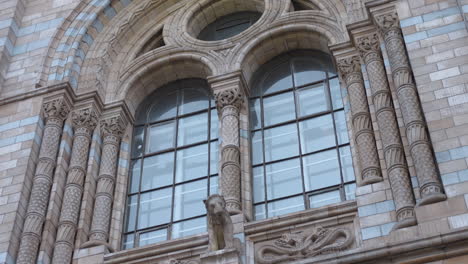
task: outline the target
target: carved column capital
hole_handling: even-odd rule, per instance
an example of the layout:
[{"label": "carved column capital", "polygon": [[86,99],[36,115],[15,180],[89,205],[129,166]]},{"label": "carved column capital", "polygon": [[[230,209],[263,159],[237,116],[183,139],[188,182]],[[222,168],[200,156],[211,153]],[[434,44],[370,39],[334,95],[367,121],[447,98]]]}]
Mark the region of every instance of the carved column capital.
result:
[{"label": "carved column capital", "polygon": [[75,128],[85,128],[92,131],[97,125],[98,120],[96,111],[95,109],[91,107],[87,107],[87,108],[78,109],[73,111],[72,114],[72,123]]},{"label": "carved column capital", "polygon": [[65,97],[59,97],[61,98],[56,98],[49,101],[44,102],[42,106],[43,111],[46,121],[54,119],[58,122],[63,122],[67,117],[69,113],[71,108],[70,103]]},{"label": "carved column capital", "polygon": [[122,116],[119,115],[117,116],[108,117],[100,120],[100,125],[101,132],[105,138],[107,136],[112,136],[116,137],[121,138],[125,130],[127,123],[125,119]]},{"label": "carved column capital", "polygon": [[354,73],[360,73],[361,71],[361,64],[359,56],[355,55],[353,56],[344,58],[337,61],[339,71],[342,75],[344,80],[348,82],[347,80],[350,75]]},{"label": "carved column capital", "polygon": [[399,21],[398,16],[396,12],[396,10],[392,10],[392,11],[381,14],[375,15],[374,18],[377,25],[384,32],[394,28],[399,28]]},{"label": "carved column capital", "polygon": [[380,43],[378,35],[376,32],[373,33],[361,36],[355,38],[356,42],[356,45],[359,51],[363,57],[369,53],[378,52],[380,51]]},{"label": "carved column capital", "polygon": [[217,91],[214,92],[215,101],[218,109],[220,110],[227,106],[233,106],[237,108],[238,110],[242,106],[244,97],[240,87],[232,87],[230,88]]}]

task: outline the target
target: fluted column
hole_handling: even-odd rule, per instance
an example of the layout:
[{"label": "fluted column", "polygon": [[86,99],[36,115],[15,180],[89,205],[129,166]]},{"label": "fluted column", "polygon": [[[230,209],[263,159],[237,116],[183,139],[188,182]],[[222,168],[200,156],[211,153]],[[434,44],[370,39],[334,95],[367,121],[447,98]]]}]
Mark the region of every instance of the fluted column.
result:
[{"label": "fluted column", "polygon": [[395,204],[398,223],[394,226],[394,230],[417,224],[414,211],[415,203],[411,181],[404,150],[393,104],[392,97],[380,48],[378,36],[376,32],[356,37],[356,45],[361,54],[365,64],[372,93],[372,98],[375,109],[377,122],[380,132],[385,160],[387,166],[388,176]]},{"label": "fluted column", "polygon": [[[241,176],[239,130],[239,120],[240,110],[242,106],[244,97],[238,75],[229,80],[217,80],[211,85],[216,87],[214,93],[216,103],[220,117],[221,127],[221,157],[220,190],[226,201],[226,209],[232,214],[236,214],[241,213]],[[217,87],[220,83],[221,85]]]},{"label": "fluted column", "polygon": [[67,181],[65,187],[64,195],[62,203],[57,234],[52,262],[54,264],[70,264],[74,248],[74,243],[80,210],[83,190],[83,185],[85,177],[90,144],[92,133],[97,123],[97,115],[95,110],[91,107],[87,107],[76,110],[72,113],[72,121],[74,129],[73,144],[70,163],[67,175]]},{"label": "fluted column", "polygon": [[361,184],[365,185],[378,182],[383,180],[379,160],[372,124],[364,83],[362,75],[360,61],[358,56],[354,55],[353,56],[344,58],[338,60],[338,67],[347,87],[352,115],[353,130],[359,159],[362,179]]},{"label": "fluted column", "polygon": [[36,263],[37,255],[40,242],[48,203],[53,179],[53,173],[56,166],[56,160],[64,122],[68,115],[71,105],[69,100],[65,96],[61,96],[43,104],[43,111],[45,120],[45,124],[42,142],[40,149],[39,158],[33,180],[32,190],[27,210],[17,261],[18,264],[32,264]]},{"label": "fluted column", "polygon": [[86,247],[97,245],[106,245],[111,252],[113,250],[108,243],[113,197],[118,161],[121,139],[127,123],[125,119],[120,115],[116,115],[104,118],[100,122],[100,127],[103,138],[103,144],[98,178],[91,228],[89,237],[89,241],[82,245]]},{"label": "fluted column", "polygon": [[446,199],[438,173],[431,143],[429,139],[426,125],[416,89],[412,72],[406,50],[396,11],[393,10],[373,17],[382,32],[390,62],[393,80],[396,88],[399,104],[401,108],[403,119],[405,126],[411,155],[413,159],[417,177],[419,183],[421,199],[418,205],[423,205],[442,201]]}]

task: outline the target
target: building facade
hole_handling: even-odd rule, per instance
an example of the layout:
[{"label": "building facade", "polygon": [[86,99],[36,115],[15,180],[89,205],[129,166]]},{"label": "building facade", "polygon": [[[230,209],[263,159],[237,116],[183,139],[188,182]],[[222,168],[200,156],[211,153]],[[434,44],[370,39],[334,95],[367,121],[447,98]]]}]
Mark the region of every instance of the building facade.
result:
[{"label": "building facade", "polygon": [[[161,264],[252,263],[468,263],[468,65],[468,0],[55,0],[0,0],[0,263],[157,263]],[[220,193],[229,220],[218,222],[207,216],[203,200]],[[212,225],[232,221],[233,241],[213,251]]]}]

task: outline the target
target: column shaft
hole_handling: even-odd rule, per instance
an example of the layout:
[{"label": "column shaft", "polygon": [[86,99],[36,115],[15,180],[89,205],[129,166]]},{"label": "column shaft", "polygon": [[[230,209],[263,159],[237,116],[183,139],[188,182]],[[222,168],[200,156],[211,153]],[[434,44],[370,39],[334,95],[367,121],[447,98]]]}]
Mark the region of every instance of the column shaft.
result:
[{"label": "column shaft", "polygon": [[388,175],[393,196],[396,208],[398,222],[394,227],[394,229],[402,228],[416,224],[416,220],[414,210],[415,202],[408,167],[406,162],[404,150],[394,108],[390,89],[380,48],[378,36],[376,33],[360,37],[356,40],[358,48],[364,60],[371,88],[373,101],[382,142],[385,160],[387,167]]},{"label": "column shaft", "polygon": [[56,160],[63,127],[63,123],[69,112],[70,106],[64,98],[60,98],[44,103],[43,108],[46,121],[44,131],[42,143],[40,148],[39,159],[33,181],[32,190],[27,210],[17,261],[18,264],[32,264],[36,263],[37,256],[43,228],[44,221],[50,194],[53,174],[56,164]]},{"label": "column shaft", "polygon": [[52,263],[57,264],[67,264],[71,263],[72,256],[74,248],[74,243],[80,210],[83,190],[83,184],[85,179],[88,156],[92,133],[96,125],[96,114],[93,109],[86,108],[81,110],[73,112],[72,119],[75,129],[75,133],[73,139],[73,144],[69,169],[67,175],[67,180],[65,188],[58,228],[53,254]]},{"label": "column shaft", "polygon": [[420,205],[428,204],[444,200],[446,199],[439,177],[431,144],[429,138],[426,125],[414,81],[413,75],[406,52],[405,46],[397,15],[395,11],[374,17],[383,34],[391,66],[393,79],[396,89],[399,103],[401,107],[405,127],[410,149],[419,183],[421,199]]},{"label": "column shaft", "polygon": [[360,61],[358,55],[338,60],[338,67],[346,83],[348,91],[352,116],[353,131],[355,136],[355,140],[359,159],[362,179],[361,184],[364,185],[375,183],[383,180],[379,160],[372,124],[365,88],[360,65]]}]

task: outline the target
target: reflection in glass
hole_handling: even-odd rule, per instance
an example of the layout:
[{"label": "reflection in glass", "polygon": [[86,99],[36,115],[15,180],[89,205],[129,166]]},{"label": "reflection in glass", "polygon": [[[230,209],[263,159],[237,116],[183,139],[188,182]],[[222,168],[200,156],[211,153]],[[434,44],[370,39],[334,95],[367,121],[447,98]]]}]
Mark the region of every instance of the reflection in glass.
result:
[{"label": "reflection in glass", "polygon": [[295,84],[296,87],[315,82],[323,80],[326,78],[326,75],[321,64],[319,62],[311,63],[310,59],[301,60],[303,59],[298,59],[294,60],[293,59]]},{"label": "reflection in glass", "polygon": [[127,211],[125,226],[125,231],[128,232],[135,230],[136,219],[138,200],[138,196],[136,195],[132,195],[134,196],[129,196],[127,199],[127,204],[126,213]]},{"label": "reflection in glass", "polygon": [[330,90],[331,98],[333,106],[333,109],[336,109],[343,108],[343,102],[342,98],[340,85],[338,77],[333,79],[329,80]]},{"label": "reflection in glass", "polygon": [[299,125],[301,141],[302,153],[304,154],[331,147],[335,145],[335,137],[334,132],[333,121],[331,115],[325,115],[300,122]]},{"label": "reflection in glass", "polygon": [[144,191],[165,186],[172,184],[173,180],[174,158],[174,153],[172,152],[163,154],[157,155],[144,159],[144,163],[143,172],[141,183],[141,190]]},{"label": "reflection in glass", "polygon": [[298,116],[302,117],[318,113],[323,112],[329,109],[328,102],[326,95],[325,85],[322,83],[314,85],[308,86],[298,90],[296,94],[298,107]]},{"label": "reflection in glass", "polygon": [[343,144],[349,143],[349,139],[348,134],[346,119],[344,112],[345,111],[334,112],[335,123],[337,136],[338,140],[338,144],[342,145]]},{"label": "reflection in glass", "polygon": [[267,196],[269,200],[283,197],[288,196],[302,192],[302,180],[300,163],[300,159],[295,159],[271,164],[266,166],[266,174]]},{"label": "reflection in glass", "polygon": [[132,158],[140,157],[141,156],[143,152],[144,132],[144,127],[136,127],[134,131],[134,135],[132,143]]},{"label": "reflection in glass", "polygon": [[310,155],[303,157],[304,176],[306,191],[309,191],[331,186],[341,183],[341,179],[339,165],[337,157],[337,151],[334,149],[322,152],[315,154]]},{"label": "reflection in glass", "polygon": [[205,208],[202,200],[206,198],[207,194],[207,180],[206,179],[202,180],[179,185],[175,186],[174,203],[174,213],[173,220],[175,221],[199,215],[203,215],[205,212]]},{"label": "reflection in glass", "polygon": [[219,121],[218,118],[218,114],[216,109],[209,111],[211,112],[210,127],[210,139],[214,139],[218,138],[219,129],[218,126]]},{"label": "reflection in glass", "polygon": [[150,123],[165,120],[176,116],[177,106],[177,91],[168,87],[165,87],[153,95],[149,97],[146,102],[150,103],[150,106],[139,106],[144,111],[148,111],[148,116],[144,118],[144,123]]},{"label": "reflection in glass", "polygon": [[303,210],[305,209],[303,196],[301,195],[302,196],[298,196],[273,202],[269,202],[268,205],[268,217],[272,217],[286,214]]},{"label": "reflection in glass", "polygon": [[347,184],[347,186],[346,184],[344,188],[345,190],[346,200],[351,200],[355,199],[355,196],[356,184]]},{"label": "reflection in glass", "polygon": [[190,145],[191,144],[207,140],[208,132],[208,117],[206,113],[195,115],[188,117],[179,119],[179,125],[177,143],[178,146]]},{"label": "reflection in glass", "polygon": [[180,98],[181,100],[179,108],[179,115],[187,114],[190,113],[195,112],[209,108],[209,97],[206,90],[202,88],[185,88],[181,90],[181,94]]},{"label": "reflection in glass", "polygon": [[170,122],[161,123],[153,126],[149,128],[149,136],[148,134],[146,153],[151,153],[159,151],[170,148],[174,147],[175,121],[168,121]]},{"label": "reflection in glass", "polygon": [[198,178],[205,176],[208,176],[208,144],[204,144],[197,146],[188,148],[177,151],[176,176],[176,183]]},{"label": "reflection in glass", "polygon": [[340,194],[340,193],[337,189],[336,191],[332,191],[319,194],[312,195],[309,197],[310,207],[312,208],[316,208],[327,205],[340,202],[341,201]]},{"label": "reflection in glass", "polygon": [[131,163],[131,176],[130,183],[129,192],[132,193],[138,192],[139,188],[141,172],[141,159],[137,159],[139,160],[133,160]]},{"label": "reflection in glass", "polygon": [[262,131],[252,132],[252,137],[251,141],[252,145],[252,161],[253,165],[255,165],[263,162],[263,154],[262,135]]},{"label": "reflection in glass", "polygon": [[167,223],[170,221],[171,215],[172,188],[168,188],[150,192],[141,194],[140,201],[139,211],[138,216],[138,229],[141,229],[149,227]]},{"label": "reflection in glass", "polygon": [[214,141],[210,143],[210,175],[217,174],[218,172],[218,166],[219,152],[218,154],[219,143],[218,141]]},{"label": "reflection in glass", "polygon": [[294,97],[292,92],[288,92],[273,96],[264,98],[263,102],[264,114],[264,125],[265,127],[295,119]]},{"label": "reflection in glass", "polygon": [[139,242],[139,246],[143,246],[156,243],[163,241],[165,241],[167,238],[167,229],[159,229],[161,230],[152,231],[140,234]]},{"label": "reflection in glass", "polygon": [[265,162],[267,162],[281,159],[298,155],[299,153],[297,133],[297,126],[294,124],[278,127],[272,128],[264,131],[265,149]]},{"label": "reflection in glass", "polygon": [[201,218],[197,218],[173,224],[172,229],[172,238],[180,238],[189,236],[201,233],[206,231],[206,217],[199,217]]},{"label": "reflection in glass", "polygon": [[355,179],[353,164],[350,147],[346,146],[339,149],[342,169],[343,178],[344,182],[354,181]]},{"label": "reflection in glass", "polygon": [[266,218],[265,204],[259,204],[261,205],[256,205],[254,209],[255,217],[256,220],[261,220]]},{"label": "reflection in glass", "polygon": [[260,202],[264,201],[265,197],[264,177],[264,173],[263,166],[258,166],[260,167],[254,167],[253,170],[253,189],[254,187],[253,193],[253,197],[254,203]]},{"label": "reflection in glass", "polygon": [[134,234],[128,234],[130,235],[125,235],[123,238],[122,245],[122,249],[124,250],[134,248],[134,236],[135,238]]},{"label": "reflection in glass", "polygon": [[216,194],[218,194],[219,187],[218,184],[219,177],[217,176],[211,176],[210,179],[210,184],[209,195]]},{"label": "reflection in glass", "polygon": [[293,87],[291,72],[289,68],[289,63],[284,63],[279,65],[269,73],[264,80],[261,86],[263,90],[256,92],[259,94],[254,94],[255,97],[261,94],[265,95],[283,90]]},{"label": "reflection in glass", "polygon": [[261,127],[262,126],[261,119],[261,112],[260,99],[252,99],[250,105],[250,123],[251,129],[257,129]]}]

